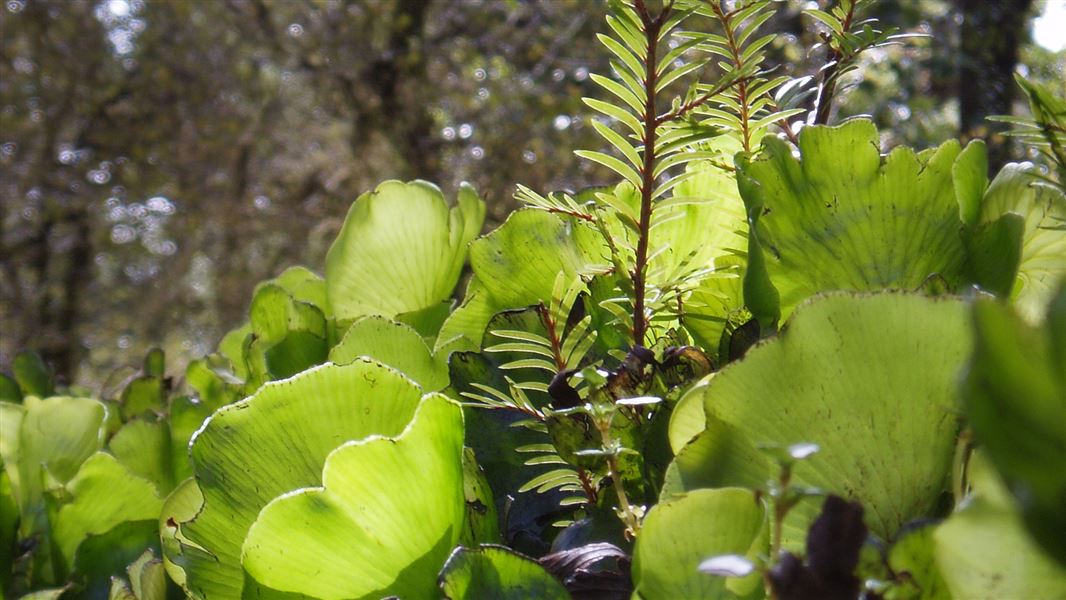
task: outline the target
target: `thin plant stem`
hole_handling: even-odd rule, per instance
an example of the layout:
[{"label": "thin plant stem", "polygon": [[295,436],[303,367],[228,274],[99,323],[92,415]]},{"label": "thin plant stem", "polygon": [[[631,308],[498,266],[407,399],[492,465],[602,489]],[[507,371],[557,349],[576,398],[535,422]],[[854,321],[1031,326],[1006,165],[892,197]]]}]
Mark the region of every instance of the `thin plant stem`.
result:
[{"label": "thin plant stem", "polygon": [[[626,527],[627,535],[634,538],[639,534],[640,526],[640,518],[636,513],[629,501],[622,482],[621,473],[616,455],[612,452],[608,452],[606,458],[611,479],[618,499],[622,520]],[[607,419],[598,418],[594,419],[598,431],[604,448],[609,451],[614,447],[614,442],[611,436],[610,427],[614,412],[612,411]]]},{"label": "thin plant stem", "polygon": [[642,138],[643,148],[643,157],[641,189],[641,206],[638,226],[639,234],[634,269],[631,275],[634,287],[633,336],[635,346],[644,344],[647,327],[647,317],[645,313],[646,277],[654,187],[655,181],[654,172],[657,158],[656,153],[657,131],[658,122],[656,116],[657,94],[657,51],[659,32],[669,10],[668,6],[655,18],[650,15],[643,0],[637,0],[635,6],[641,19],[647,45],[644,64],[645,70],[644,84],[646,97],[643,118],[644,129]]},{"label": "thin plant stem", "polygon": [[[739,115],[741,127],[742,148],[746,153],[750,153],[751,149],[750,112],[750,100],[748,96],[748,82],[745,78],[737,82],[737,99],[740,110]],[[727,45],[732,56],[734,68],[738,70],[743,69],[744,63],[739,46],[736,40],[734,28],[731,23],[733,13],[725,13],[719,2],[711,2],[712,10],[722,25],[726,35]]]},{"label": "thin plant stem", "polygon": [[787,498],[791,477],[791,466],[782,466],[781,473],[779,479],[778,497],[774,500],[774,527],[772,533],[770,552],[771,561],[775,561],[780,552],[782,541],[782,536],[783,522],[792,507]]}]

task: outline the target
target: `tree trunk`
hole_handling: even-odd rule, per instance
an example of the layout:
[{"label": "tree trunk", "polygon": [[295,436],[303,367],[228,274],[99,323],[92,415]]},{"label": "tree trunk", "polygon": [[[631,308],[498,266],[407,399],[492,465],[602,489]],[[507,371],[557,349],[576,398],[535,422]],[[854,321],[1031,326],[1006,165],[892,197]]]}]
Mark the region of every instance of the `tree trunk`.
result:
[{"label": "tree trunk", "polygon": [[986,116],[1001,114],[1010,114],[1016,88],[1013,73],[1018,60],[1019,48],[1027,35],[1026,27],[1032,0],[956,0],[956,5],[962,16],[958,92],[960,119],[960,132],[964,141],[975,138],[984,138],[988,145],[990,169],[996,170],[1009,160],[1009,149],[1006,138],[997,133],[1003,129],[988,122]]},{"label": "tree trunk", "polygon": [[59,293],[55,320],[58,346],[47,349],[45,358],[53,365],[57,379],[67,384],[74,383],[84,348],[81,341],[80,326],[84,296],[92,275],[93,263],[93,254],[90,221],[90,216],[86,210],[80,209],[71,214],[69,224],[71,228],[72,244],[68,252],[68,270],[64,277],[62,289]]}]

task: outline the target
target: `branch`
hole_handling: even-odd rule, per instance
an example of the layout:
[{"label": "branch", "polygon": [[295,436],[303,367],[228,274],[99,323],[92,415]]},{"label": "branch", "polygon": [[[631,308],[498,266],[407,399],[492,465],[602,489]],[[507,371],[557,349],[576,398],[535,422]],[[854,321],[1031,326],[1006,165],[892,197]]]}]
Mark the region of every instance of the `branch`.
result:
[{"label": "branch", "polygon": [[751,80],[750,76],[733,80],[729,82],[720,84],[714,89],[690,101],[667,113],[665,113],[655,118],[655,123],[657,126],[670,121],[678,119],[734,86],[742,82],[747,82]]},{"label": "branch", "polygon": [[[646,99],[642,118],[644,122],[643,143],[643,157],[641,190],[641,205],[639,225],[639,235],[632,279],[634,288],[633,331],[634,346],[643,346],[648,324],[645,313],[645,281],[648,258],[648,250],[655,178],[657,128],[661,121],[656,117],[657,83],[657,56],[658,34],[671,6],[666,6],[655,19],[651,17],[643,0],[636,0],[635,7],[642,21],[647,47],[644,64],[645,70],[644,82]],[[621,485],[621,481],[616,481],[616,485]]]},{"label": "branch", "polygon": [[[790,142],[791,142],[798,147],[799,143],[798,136],[787,119],[780,119],[774,122],[780,129],[784,131]],[[780,112],[781,109],[774,99],[770,97],[770,103],[769,108],[775,112]]]},{"label": "branch", "polygon": [[[845,57],[838,49],[833,47],[831,34],[823,34],[823,39],[827,46],[827,60],[817,98],[814,112],[815,116],[813,124],[817,125],[828,123],[829,115],[836,86],[836,75],[845,61],[855,56]],[[854,14],[856,3],[852,2],[848,7],[848,11],[842,25],[842,31],[846,32],[850,30]]]}]

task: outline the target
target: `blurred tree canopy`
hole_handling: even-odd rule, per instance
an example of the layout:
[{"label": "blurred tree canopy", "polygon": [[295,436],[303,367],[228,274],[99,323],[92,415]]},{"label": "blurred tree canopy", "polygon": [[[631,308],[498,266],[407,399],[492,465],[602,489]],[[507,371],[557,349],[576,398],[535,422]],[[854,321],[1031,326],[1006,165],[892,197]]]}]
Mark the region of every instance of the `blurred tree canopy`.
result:
[{"label": "blurred tree canopy", "polygon": [[[572,149],[599,147],[580,97],[598,95],[588,75],[609,69],[595,34],[603,29],[604,5],[590,0],[4,0],[0,19],[0,368],[6,369],[18,348],[36,348],[64,380],[98,386],[107,373],[158,344],[183,361],[209,351],[223,331],[238,324],[255,283],[293,264],[319,265],[353,198],[383,179],[428,179],[451,193],[463,179],[472,182],[490,204],[490,222],[505,218],[516,182],[541,191],[583,187],[610,180],[608,173],[573,156]],[[983,118],[989,114],[1025,111],[1010,81],[1014,70],[1041,81],[1064,81],[1065,51],[1052,52],[1029,42],[1029,23],[1044,5],[1040,0],[883,0],[872,15],[905,31],[929,34],[908,44],[869,52],[837,109],[837,118],[870,113],[886,133],[885,143],[924,146],[953,136],[989,138],[996,162],[1019,157]],[[770,26],[780,33],[770,48],[781,71],[792,76],[814,75],[822,62],[817,25],[800,13],[804,7],[827,3],[787,0]]]}]

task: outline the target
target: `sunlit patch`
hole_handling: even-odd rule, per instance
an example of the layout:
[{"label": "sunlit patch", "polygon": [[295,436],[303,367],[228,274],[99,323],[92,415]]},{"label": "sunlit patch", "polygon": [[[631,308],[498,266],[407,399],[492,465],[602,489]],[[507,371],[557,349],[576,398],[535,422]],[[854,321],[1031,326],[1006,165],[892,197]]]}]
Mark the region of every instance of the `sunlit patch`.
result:
[{"label": "sunlit patch", "polygon": [[1048,50],[1055,52],[1066,50],[1066,35],[1063,35],[1063,31],[1066,27],[1066,3],[1055,1],[1045,1],[1042,13],[1033,21],[1032,32],[1033,41],[1040,46]]}]

